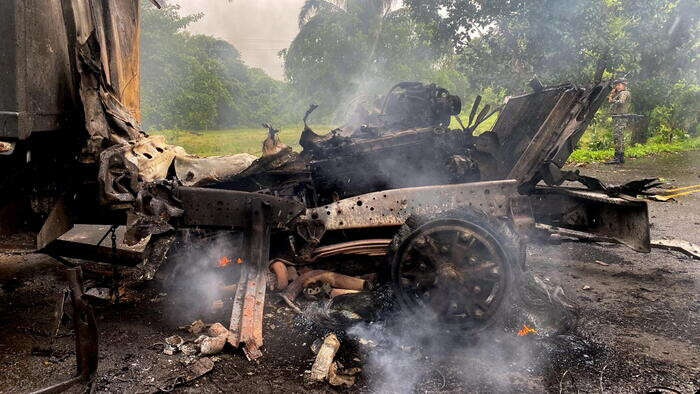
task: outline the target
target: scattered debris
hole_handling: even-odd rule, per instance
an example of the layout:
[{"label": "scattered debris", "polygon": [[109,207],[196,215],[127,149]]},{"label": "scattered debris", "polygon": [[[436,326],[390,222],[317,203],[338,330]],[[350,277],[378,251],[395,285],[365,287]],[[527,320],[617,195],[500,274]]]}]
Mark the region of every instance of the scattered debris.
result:
[{"label": "scattered debris", "polygon": [[229,332],[223,325],[217,322],[211,325],[208,331],[209,337],[204,338],[199,342],[201,355],[212,355],[220,353],[226,345]]},{"label": "scattered debris", "polygon": [[212,324],[209,328],[208,332],[210,336],[216,337],[229,334],[229,330],[225,328],[222,324],[217,322],[217,323]]},{"label": "scattered debris", "polygon": [[89,288],[85,293],[85,295],[100,299],[109,301],[110,299],[111,301],[110,289],[108,288]]},{"label": "scattered debris", "polygon": [[354,385],[356,380],[356,375],[361,372],[361,369],[357,367],[343,370],[339,372],[339,365],[337,362],[333,362],[329,369],[327,378],[330,385],[335,386],[341,386],[350,387]]},{"label": "scattered debris", "polygon": [[358,343],[362,345],[367,347],[372,348],[377,346],[377,343],[373,340],[360,337],[361,338],[357,338]]},{"label": "scattered debris", "polygon": [[578,309],[575,302],[569,298],[561,285],[550,282],[547,278],[543,279],[536,275],[528,275],[519,295],[520,301],[510,319],[510,325],[516,329],[524,323],[531,327],[537,327],[539,337],[553,337],[574,330],[578,323]]},{"label": "scattered debris", "polygon": [[335,331],[344,330],[357,323],[374,321],[379,315],[384,305],[380,297],[376,294],[372,292],[357,292],[339,295],[329,299],[314,302],[308,305],[303,312],[304,317],[318,326],[326,329]]},{"label": "scattered debris", "polygon": [[208,357],[202,357],[197,359],[189,365],[185,373],[181,375],[171,378],[169,383],[161,387],[158,387],[161,392],[171,392],[178,386],[186,384],[212,371],[214,366],[214,361]]},{"label": "scattered debris", "polygon": [[184,341],[180,336],[174,335],[173,336],[166,338],[165,343],[169,345],[174,346],[179,348],[184,342]]},{"label": "scattered debris", "polygon": [[187,342],[180,346],[180,351],[184,354],[190,356],[196,355],[199,351],[199,347],[194,343],[190,342]]},{"label": "scattered debris", "polygon": [[340,342],[335,334],[331,333],[326,336],[317,353],[317,356],[311,369],[311,372],[309,378],[313,381],[322,381],[327,378],[336,353],[340,346]]},{"label": "scattered debris", "polygon": [[0,141],[0,155],[11,155],[14,151],[15,147],[15,143],[11,142]]},{"label": "scattered debris", "polygon": [[174,335],[165,339],[163,353],[167,355],[172,355],[176,353],[180,350],[180,347],[184,344],[184,340],[180,336]]},{"label": "scattered debris", "polygon": [[334,272],[321,270],[313,270],[303,274],[290,284],[287,289],[280,295],[289,302],[293,302],[302,290],[313,283],[320,282],[329,284],[331,287],[357,291],[368,290],[370,286],[368,282],[362,279],[340,274]]},{"label": "scattered debris", "polygon": [[599,260],[595,260],[595,263],[600,265],[603,266],[609,266],[610,264],[604,262]]},{"label": "scattered debris", "polygon": [[186,330],[190,333],[196,335],[200,333],[206,328],[206,324],[201,320],[196,320],[190,324],[183,327],[182,328]]},{"label": "scattered debris", "polygon": [[668,250],[672,250],[680,252],[685,254],[695,259],[700,259],[700,246],[683,240],[675,239],[659,239],[650,241],[653,248],[658,248]]},{"label": "scattered debris", "polygon": [[588,285],[584,285],[582,288],[582,290],[591,290],[592,288],[592,287]]},{"label": "scattered debris", "polygon": [[349,294],[354,294],[360,292],[357,290],[341,289],[333,288],[330,292],[330,297],[333,298],[340,295]]}]

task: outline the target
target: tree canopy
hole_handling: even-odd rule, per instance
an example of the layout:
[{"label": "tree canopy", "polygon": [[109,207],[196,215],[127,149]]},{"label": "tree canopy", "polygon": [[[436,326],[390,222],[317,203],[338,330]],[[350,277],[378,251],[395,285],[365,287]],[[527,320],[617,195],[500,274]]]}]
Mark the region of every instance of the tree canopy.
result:
[{"label": "tree canopy", "polygon": [[287,50],[281,52],[285,62],[285,72],[289,83],[300,96],[321,104],[320,112],[327,115],[334,112],[343,113],[349,102],[358,95],[374,95],[385,92],[394,83],[405,80],[430,80],[444,84],[446,88],[455,87],[460,76],[453,72],[454,79],[443,76],[453,70],[431,47],[412,15],[404,8],[392,8],[393,1],[365,0],[349,0],[333,2],[318,0],[307,0],[301,10],[299,17],[300,31]]},{"label": "tree canopy", "polygon": [[[284,61],[286,82],[272,80],[261,70],[247,67],[232,44],[211,37],[187,33],[184,29],[202,15],[181,15],[174,4],[157,11],[145,0],[142,27],[142,110],[145,125],[152,128],[185,128],[200,129],[255,125],[261,122],[295,123],[310,103],[321,104],[315,120],[338,121],[355,97],[380,95],[397,82],[411,80],[436,83],[463,97],[465,103],[478,93],[493,101],[527,89],[527,82],[536,75],[545,85],[569,81],[583,85],[602,78],[628,77],[634,112],[645,115],[653,130],[667,130],[666,135],[698,134],[700,89],[698,82],[698,40],[700,5],[696,0],[654,0],[636,1],[614,0],[402,0],[400,9],[396,0],[306,0],[297,15],[300,30],[288,48],[280,53]],[[597,122],[610,122],[604,110]],[[640,141],[647,137],[642,131],[635,138]]]},{"label": "tree canopy", "polygon": [[[415,19],[424,25],[434,48],[452,47],[459,58],[457,68],[459,72],[468,75],[471,85],[477,89],[486,87],[516,91],[523,88],[528,79],[536,75],[546,83],[565,81],[584,83],[603,77],[612,78],[626,76],[633,94],[633,105],[638,114],[651,115],[656,106],[692,101],[698,102],[698,18],[700,14],[700,3],[693,0],[658,0],[636,1],[610,0],[549,0],[535,1],[515,0],[506,2],[491,0],[404,0]],[[694,119],[697,133],[697,105],[676,109],[685,113],[684,117]]]},{"label": "tree canopy", "polygon": [[286,84],[272,79],[261,70],[246,66],[241,59],[239,51],[228,42],[204,35],[194,35],[185,31],[186,26],[202,18],[201,14],[181,16],[177,5],[168,5],[159,10],[148,1],[142,1],[141,66],[141,97],[142,121],[145,128],[158,129],[170,128],[179,129],[197,129],[230,128],[236,126],[259,125],[262,121],[290,122],[288,106],[293,102]]}]

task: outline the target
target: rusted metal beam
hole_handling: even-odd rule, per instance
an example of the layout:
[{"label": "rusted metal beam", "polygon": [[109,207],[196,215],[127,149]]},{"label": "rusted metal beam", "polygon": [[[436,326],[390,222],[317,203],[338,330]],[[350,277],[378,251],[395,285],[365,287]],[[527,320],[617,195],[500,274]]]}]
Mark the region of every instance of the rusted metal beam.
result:
[{"label": "rusted metal beam", "polygon": [[229,329],[230,333],[227,340],[232,346],[237,347],[243,342],[243,350],[248,360],[253,360],[262,356],[260,349],[263,345],[262,323],[266,286],[266,277],[268,270],[270,234],[270,227],[268,223],[269,205],[260,199],[254,199],[246,206],[249,210],[250,233],[248,239],[248,256],[241,275],[234,299]]},{"label": "rusted metal beam", "polygon": [[181,202],[185,212],[180,225],[187,226],[241,227],[248,227],[250,222],[249,208],[252,201],[258,201],[264,203],[270,214],[263,220],[275,227],[282,227],[305,210],[302,204],[290,199],[286,199],[264,194],[225,190],[190,187],[178,187],[176,191],[176,196]]}]

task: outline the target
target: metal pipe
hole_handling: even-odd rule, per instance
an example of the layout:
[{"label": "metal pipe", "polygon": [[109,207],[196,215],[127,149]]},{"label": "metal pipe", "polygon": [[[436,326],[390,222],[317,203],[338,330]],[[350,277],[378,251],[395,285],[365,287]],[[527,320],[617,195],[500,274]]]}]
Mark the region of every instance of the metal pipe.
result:
[{"label": "metal pipe", "polygon": [[283,260],[279,259],[275,259],[271,261],[269,266],[270,270],[275,274],[276,280],[276,290],[283,290],[287,288],[289,282],[287,268]]},{"label": "metal pipe", "polygon": [[324,270],[312,270],[302,275],[289,285],[281,295],[290,302],[293,302],[301,291],[311,283],[320,282],[328,283],[331,287],[350,290],[366,290],[367,284],[365,280]]}]

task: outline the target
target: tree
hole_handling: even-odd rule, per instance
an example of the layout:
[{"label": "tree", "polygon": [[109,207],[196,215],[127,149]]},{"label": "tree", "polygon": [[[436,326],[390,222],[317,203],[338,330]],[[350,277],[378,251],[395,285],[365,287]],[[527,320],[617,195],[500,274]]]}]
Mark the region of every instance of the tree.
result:
[{"label": "tree", "polygon": [[642,2],[617,0],[544,0],[536,2],[521,0],[502,1],[492,0],[404,0],[416,20],[429,26],[430,40],[434,48],[454,47],[459,55],[458,71],[468,75],[474,88],[492,87],[512,92],[522,90],[528,80],[537,74],[546,84],[567,80],[579,83],[585,83],[600,77],[628,76],[633,96],[633,107],[637,113],[649,115],[652,109],[669,101],[672,97],[671,86],[680,81],[697,86],[697,32],[700,4],[693,0],[651,0]]},{"label": "tree", "polygon": [[[350,0],[340,1],[307,0],[301,10],[299,16],[300,31],[288,49],[282,52],[285,62],[285,73],[288,80],[301,97],[324,104],[321,109],[327,115],[358,93],[371,94],[387,89],[392,82],[387,77],[387,48],[404,46],[412,36],[410,29],[416,27],[405,24],[410,16],[401,10],[392,10],[393,0]],[[386,31],[397,31],[394,29],[404,29],[398,34],[386,34]],[[411,60],[405,59],[404,64]]]},{"label": "tree", "polygon": [[[141,44],[141,101],[143,123],[146,128],[155,129],[173,128],[178,129],[206,129],[258,125],[264,121],[287,122],[304,111],[291,105],[286,84],[272,79],[261,70],[248,67],[243,62],[238,51],[228,42],[204,35],[192,35],[184,30],[189,24],[201,18],[201,14],[180,16],[178,5],[169,5],[158,10],[147,1],[143,1]],[[291,112],[290,107],[297,111]]]}]

